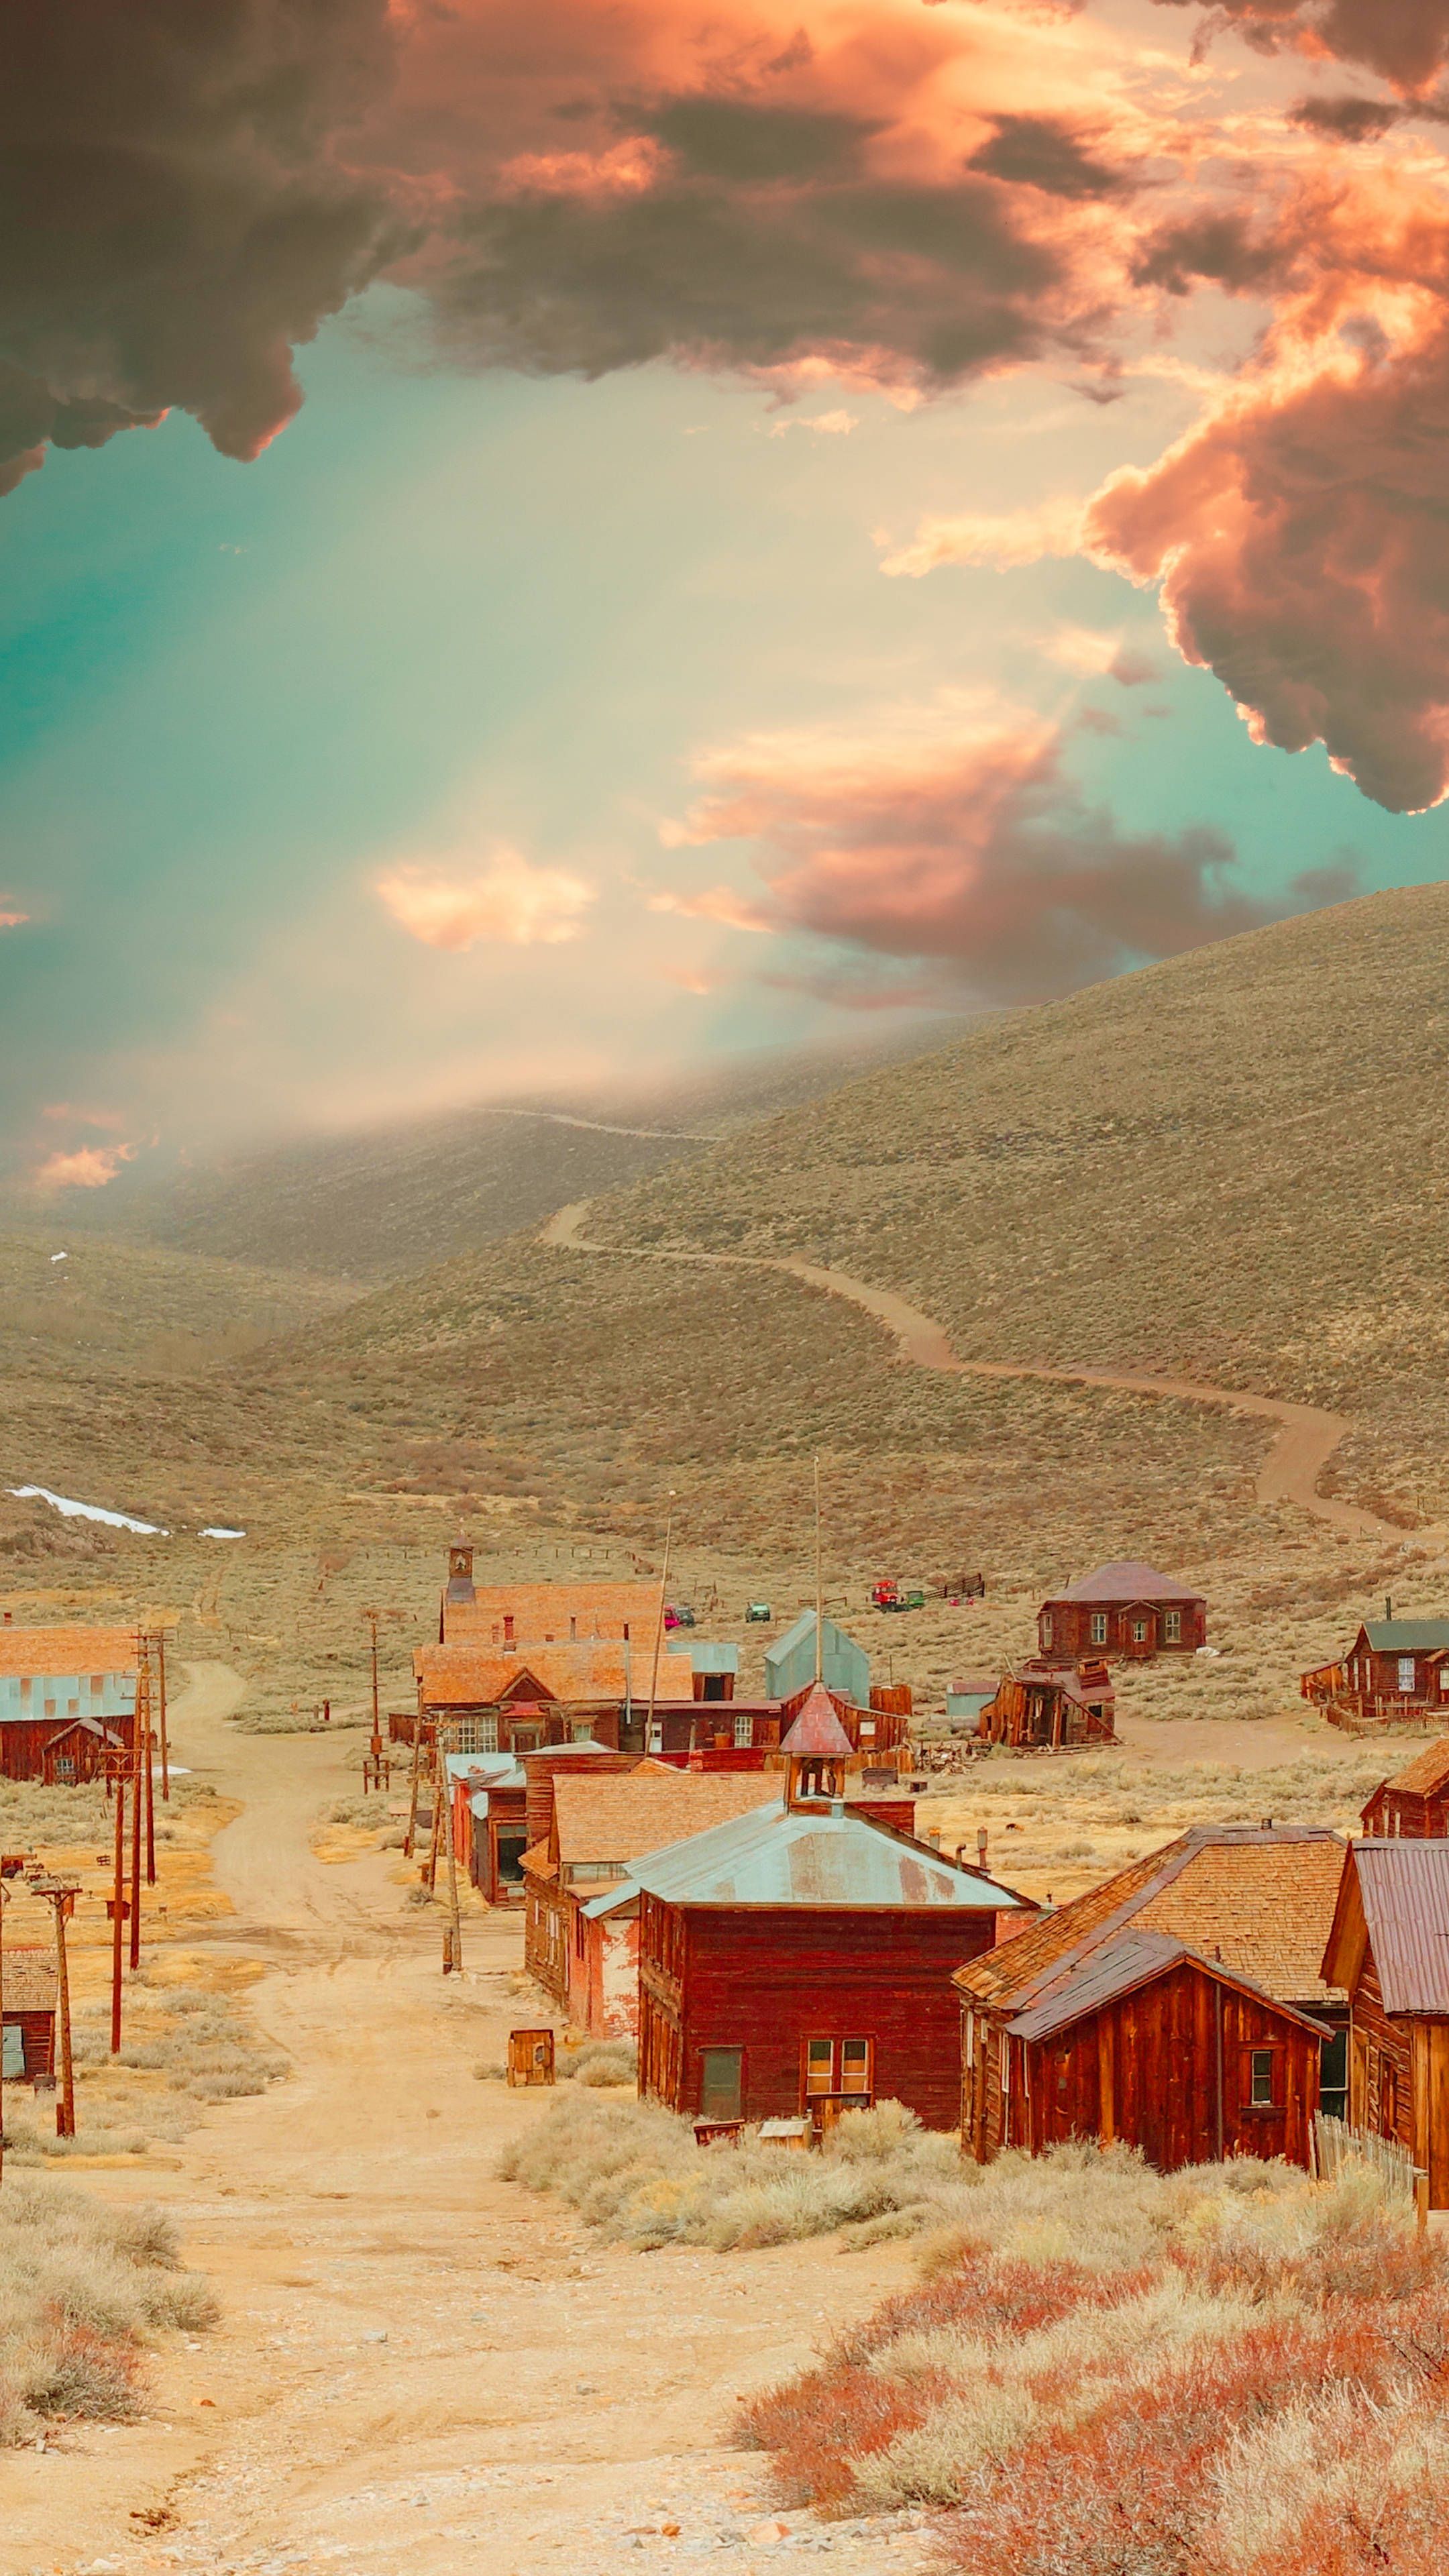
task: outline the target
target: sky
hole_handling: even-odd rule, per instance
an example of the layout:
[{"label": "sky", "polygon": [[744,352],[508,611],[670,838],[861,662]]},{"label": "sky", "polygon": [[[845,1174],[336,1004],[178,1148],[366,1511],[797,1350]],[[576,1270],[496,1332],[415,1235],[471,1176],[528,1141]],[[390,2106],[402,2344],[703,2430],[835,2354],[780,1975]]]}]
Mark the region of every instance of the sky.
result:
[{"label": "sky", "polygon": [[1449,0],[1080,0],[528,0],[222,0],[200,13],[160,0],[22,0],[0,129],[0,1165],[49,1203],[272,1134],[340,1129],[492,1099],[644,1083],[790,1042],[847,1042],[922,1014],[1024,1005],[1293,913],[1446,873],[1449,712]]}]

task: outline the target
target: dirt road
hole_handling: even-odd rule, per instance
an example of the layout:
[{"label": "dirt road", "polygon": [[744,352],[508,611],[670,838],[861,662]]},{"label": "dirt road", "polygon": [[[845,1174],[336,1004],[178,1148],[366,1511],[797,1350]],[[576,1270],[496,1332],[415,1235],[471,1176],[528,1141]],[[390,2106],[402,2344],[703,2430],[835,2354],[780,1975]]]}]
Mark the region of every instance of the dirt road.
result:
[{"label": "dirt road", "polygon": [[522,1953],[517,1916],[469,1917],[464,1979],[441,1979],[438,1919],[408,1907],[393,1854],[326,1866],[309,1848],[309,1831],[328,1796],[357,1781],[345,1758],[361,1738],[241,1736],[225,1722],[241,1687],[223,1666],[199,1666],[174,1711],[175,1756],[244,1806],[215,1843],[216,1870],[237,1911],[212,1937],[271,1962],[253,2008],[295,2072],[268,2096],[215,2108],[158,2171],[87,2173],[85,2186],[124,2201],[159,2200],[176,2214],[190,2259],[212,2275],[224,2307],[221,2328],[161,2361],[159,2416],[135,2428],[73,2427],[56,2450],[8,2456],[0,2576],[175,2570],[265,2576],[316,2567],[350,2576],[603,2575],[707,2553],[733,2576],[765,2576],[802,2546],[825,2546],[841,2570],[919,2569],[925,2545],[907,2521],[834,2532],[789,2514],[789,2537],[750,2537],[769,2516],[758,2461],[728,2447],[731,2397],[806,2360],[814,2344],[912,2275],[900,2248],[846,2257],[823,2245],[721,2257],[681,2250],[642,2256],[605,2247],[557,2204],[495,2179],[498,2148],[550,2100],[473,2078],[473,2065],[499,2058],[510,2022],[535,2017],[538,1998],[513,1993]]},{"label": "dirt road", "polygon": [[613,1246],[590,1241],[581,1232],[590,1202],[581,1200],[557,1212],[541,1230],[539,1241],[554,1248],[620,1257],[763,1268],[786,1272],[811,1286],[855,1304],[887,1327],[904,1357],[922,1368],[960,1375],[1084,1384],[1217,1407],[1275,1422],[1280,1428],[1256,1479],[1256,1499],[1262,1503],[1288,1502],[1345,1533],[1403,1538],[1402,1530],[1371,1512],[1318,1494],[1318,1478],[1353,1424],[1346,1417],[1321,1409],[1161,1374],[964,1359],[956,1354],[941,1324],[894,1293],[871,1285],[843,1272],[795,1259]]}]

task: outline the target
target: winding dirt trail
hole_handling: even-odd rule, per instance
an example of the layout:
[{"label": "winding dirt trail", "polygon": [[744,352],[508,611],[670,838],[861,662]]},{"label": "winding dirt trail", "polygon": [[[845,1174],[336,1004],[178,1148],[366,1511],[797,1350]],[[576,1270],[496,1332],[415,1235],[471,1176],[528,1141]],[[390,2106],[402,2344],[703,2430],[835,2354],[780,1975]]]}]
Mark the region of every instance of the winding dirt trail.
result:
[{"label": "winding dirt trail", "polygon": [[626,1258],[777,1270],[859,1307],[887,1328],[905,1359],[922,1368],[957,1375],[1081,1384],[1218,1407],[1274,1422],[1279,1430],[1257,1475],[1254,1498],[1262,1504],[1290,1503],[1345,1534],[1403,1539],[1404,1531],[1366,1509],[1322,1496],[1317,1489],[1319,1476],[1353,1425],[1349,1418],[1327,1410],[1163,1374],[965,1359],[956,1354],[941,1324],[891,1291],[875,1287],[841,1271],[798,1259],[615,1246],[591,1241],[581,1231],[591,1202],[584,1200],[560,1209],[541,1230],[540,1242],[556,1249]]}]

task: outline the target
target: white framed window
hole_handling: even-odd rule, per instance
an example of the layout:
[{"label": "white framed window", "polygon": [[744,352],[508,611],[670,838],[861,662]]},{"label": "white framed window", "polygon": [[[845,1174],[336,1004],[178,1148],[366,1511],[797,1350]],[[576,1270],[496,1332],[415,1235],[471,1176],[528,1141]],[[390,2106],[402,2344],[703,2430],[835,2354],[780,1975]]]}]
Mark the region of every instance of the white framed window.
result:
[{"label": "white framed window", "polygon": [[657,1717],[647,1722],[646,1752],[659,1755],[663,1750],[663,1720]]},{"label": "white framed window", "polygon": [[1108,1617],[1105,1611],[1094,1611],[1090,1616],[1090,1642],[1095,1645],[1104,1645],[1108,1640]]},{"label": "white framed window", "polygon": [[1416,1666],[1414,1657],[1410,1655],[1398,1657],[1398,1691],[1404,1695],[1412,1695],[1415,1687]]},{"label": "white framed window", "polygon": [[752,1746],[753,1738],[752,1730],[753,1722],[748,1712],[740,1712],[735,1715],[733,1723],[733,1744],[738,1749],[748,1749]]},{"label": "white framed window", "polygon": [[1051,1646],[1053,1642],[1054,1632],[1053,1614],[1049,1611],[1042,1613],[1040,1623],[1040,1635],[1043,1646]]},{"label": "white framed window", "polygon": [[1182,1629],[1181,1611],[1169,1610],[1164,1615],[1164,1639],[1167,1644],[1181,1643]]}]

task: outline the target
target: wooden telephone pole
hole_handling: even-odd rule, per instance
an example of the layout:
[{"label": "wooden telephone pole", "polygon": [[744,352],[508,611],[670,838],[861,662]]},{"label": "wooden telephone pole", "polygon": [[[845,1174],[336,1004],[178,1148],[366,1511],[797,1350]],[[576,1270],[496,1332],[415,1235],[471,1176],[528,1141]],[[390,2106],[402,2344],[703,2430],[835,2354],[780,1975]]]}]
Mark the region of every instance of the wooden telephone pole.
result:
[{"label": "wooden telephone pole", "polygon": [[121,2043],[123,1947],[126,1907],[125,1882],[125,1817],[127,1764],[119,1761],[115,1770],[115,1797],[113,1891],[110,1901],[112,1920],[111,2049],[112,2056],[119,2052]]},{"label": "wooden telephone pole", "polygon": [[33,1892],[54,1906],[57,1977],[57,2020],[58,2092],[56,2108],[56,2132],[59,2137],[74,2137],[76,2128],[67,1942],[65,1926],[73,1913],[79,1889],[77,1884],[48,1879],[31,1881]]},{"label": "wooden telephone pole", "polygon": [[398,1620],[404,1615],[398,1610],[369,1605],[362,1609],[361,1616],[369,1626],[370,1644],[372,1728],[369,1752],[364,1764],[364,1788],[381,1789],[390,1783],[390,1762],[385,1761],[380,1725],[379,1664],[379,1625],[384,1620]]}]

